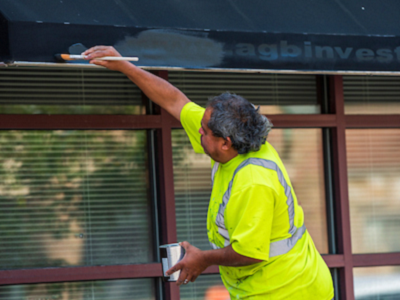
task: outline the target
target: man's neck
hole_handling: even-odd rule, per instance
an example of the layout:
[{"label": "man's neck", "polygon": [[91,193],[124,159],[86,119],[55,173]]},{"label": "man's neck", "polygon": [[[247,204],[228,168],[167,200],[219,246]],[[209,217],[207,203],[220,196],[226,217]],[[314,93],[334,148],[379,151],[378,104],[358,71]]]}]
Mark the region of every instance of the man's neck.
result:
[{"label": "man's neck", "polygon": [[238,157],[238,152],[236,151],[231,151],[225,155],[218,161],[223,164],[224,164],[228,162],[232,159],[236,157],[237,155]]}]

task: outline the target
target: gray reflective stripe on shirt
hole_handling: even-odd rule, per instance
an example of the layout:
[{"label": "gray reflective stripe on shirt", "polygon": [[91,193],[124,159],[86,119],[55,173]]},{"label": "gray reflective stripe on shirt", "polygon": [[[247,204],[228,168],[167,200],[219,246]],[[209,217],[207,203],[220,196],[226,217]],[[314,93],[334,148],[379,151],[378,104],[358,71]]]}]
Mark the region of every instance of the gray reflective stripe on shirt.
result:
[{"label": "gray reflective stripe on shirt", "polygon": [[220,247],[219,247],[213,243],[211,241],[210,243],[211,247],[214,249],[220,249]]},{"label": "gray reflective stripe on shirt", "polygon": [[[273,257],[284,254],[288,253],[296,244],[298,240],[300,240],[304,234],[306,230],[306,228],[304,224],[299,228],[298,228],[294,234],[289,238],[282,240],[270,243],[270,247],[269,256],[270,258]],[[214,249],[218,249],[221,247],[219,247],[213,243],[210,242],[212,248]],[[225,240],[224,248],[225,247],[229,245],[229,241],[228,240],[228,244],[226,244],[227,240]]]},{"label": "gray reflective stripe on shirt", "polygon": [[214,178],[219,166],[219,163],[217,162],[215,162],[213,167],[212,170],[211,178],[212,180],[212,185],[214,182]]},{"label": "gray reflective stripe on shirt", "polygon": [[[271,257],[286,253],[292,249],[296,242],[305,233],[305,227],[304,225],[298,230],[294,223],[294,201],[290,186],[286,181],[282,172],[276,163],[272,161],[259,158],[249,158],[240,164],[235,171],[226,191],[223,196],[222,202],[220,205],[216,219],[216,223],[219,234],[225,238],[225,246],[230,244],[228,231],[225,226],[224,217],[225,209],[229,201],[233,183],[236,174],[244,167],[251,164],[260,166],[277,172],[278,180],[284,189],[287,200],[289,220],[289,233],[293,237],[277,242],[271,243],[270,249],[273,249]],[[215,167],[215,162],[212,173],[212,178],[213,184],[215,175],[218,169],[218,165]],[[301,236],[297,239],[293,236],[297,236]],[[276,247],[272,245],[278,243]],[[213,248],[216,245],[212,244]],[[285,247],[281,246],[285,244]]]},{"label": "gray reflective stripe on shirt", "polygon": [[272,257],[288,253],[296,244],[298,240],[300,240],[304,234],[306,230],[305,224],[304,224],[299,228],[298,228],[294,234],[289,238],[271,243],[270,246],[269,257]]}]

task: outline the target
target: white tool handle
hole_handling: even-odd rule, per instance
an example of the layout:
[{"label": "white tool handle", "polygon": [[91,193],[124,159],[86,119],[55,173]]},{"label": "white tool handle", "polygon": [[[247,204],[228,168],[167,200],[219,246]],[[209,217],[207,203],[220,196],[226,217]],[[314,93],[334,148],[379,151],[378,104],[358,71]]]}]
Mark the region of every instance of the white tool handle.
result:
[{"label": "white tool handle", "polygon": [[[110,61],[137,61],[139,60],[138,57],[127,57],[109,56],[106,56],[102,57],[95,58],[95,60]],[[86,56],[82,55],[69,55],[69,58],[73,60],[81,60],[86,59]]]}]

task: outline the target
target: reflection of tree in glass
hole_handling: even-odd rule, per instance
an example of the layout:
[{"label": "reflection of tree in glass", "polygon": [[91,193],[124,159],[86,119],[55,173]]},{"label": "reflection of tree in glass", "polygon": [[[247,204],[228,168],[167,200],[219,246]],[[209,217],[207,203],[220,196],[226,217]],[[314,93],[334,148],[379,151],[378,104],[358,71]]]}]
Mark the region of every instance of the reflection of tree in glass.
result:
[{"label": "reflection of tree in glass", "polygon": [[29,268],[130,263],[143,263],[151,260],[151,231],[147,177],[146,131],[63,131],[0,131],[0,150],[2,154],[0,158],[0,263],[3,269]]}]

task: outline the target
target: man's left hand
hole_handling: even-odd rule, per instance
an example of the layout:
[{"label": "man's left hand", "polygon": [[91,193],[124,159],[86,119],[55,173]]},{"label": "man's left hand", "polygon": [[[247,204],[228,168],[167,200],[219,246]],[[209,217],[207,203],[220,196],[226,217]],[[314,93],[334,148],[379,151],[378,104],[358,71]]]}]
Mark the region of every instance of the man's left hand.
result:
[{"label": "man's left hand", "polygon": [[199,249],[193,246],[188,242],[184,241],[186,242],[179,243],[186,251],[184,258],[174,266],[167,271],[167,275],[170,275],[175,272],[181,270],[180,276],[177,281],[177,285],[179,286],[183,284],[186,284],[190,282],[194,282],[197,278],[209,265],[206,261],[202,251]]}]

